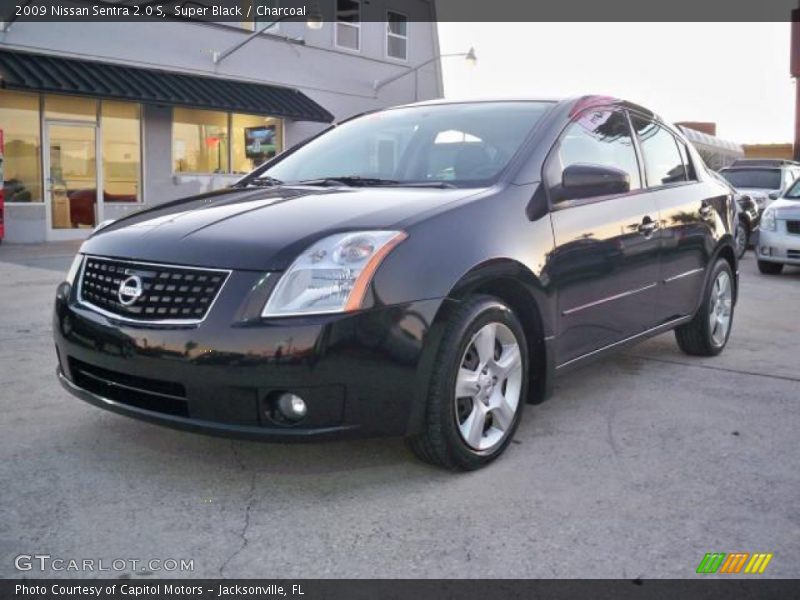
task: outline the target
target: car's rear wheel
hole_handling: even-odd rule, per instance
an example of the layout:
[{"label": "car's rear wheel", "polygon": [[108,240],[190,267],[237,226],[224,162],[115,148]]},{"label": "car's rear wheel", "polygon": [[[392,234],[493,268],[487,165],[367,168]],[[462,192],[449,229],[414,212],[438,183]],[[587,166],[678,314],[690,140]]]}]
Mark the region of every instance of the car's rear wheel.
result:
[{"label": "car's rear wheel", "polygon": [[735,236],[736,255],[738,260],[744,256],[748,247],[750,234],[749,228],[744,221],[740,219],[736,227]]},{"label": "car's rear wheel", "polygon": [[520,419],[528,384],[528,355],[525,334],[519,321],[510,308],[496,298],[481,295],[472,297],[459,304],[448,317],[441,345],[434,365],[427,402],[423,433],[408,439],[410,448],[424,461],[451,469],[471,470],[483,466],[498,457],[510,443]]},{"label": "car's rear wheel", "polygon": [[734,310],[734,279],[731,267],[725,259],[719,258],[714,265],[706,287],[702,304],[692,321],[675,329],[676,340],[682,351],[690,355],[707,356],[717,355],[724,349],[730,334]]},{"label": "car's rear wheel", "polygon": [[758,269],[762,274],[777,275],[781,273],[784,265],[781,263],[777,263],[766,261],[758,260]]}]

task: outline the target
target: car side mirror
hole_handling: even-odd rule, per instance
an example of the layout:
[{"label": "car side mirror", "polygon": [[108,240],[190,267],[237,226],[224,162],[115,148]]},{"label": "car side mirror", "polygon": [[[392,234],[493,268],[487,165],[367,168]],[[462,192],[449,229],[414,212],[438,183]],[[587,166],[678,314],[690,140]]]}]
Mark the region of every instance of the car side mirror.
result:
[{"label": "car side mirror", "polygon": [[623,194],[630,191],[630,177],[628,173],[620,169],[606,166],[590,164],[574,164],[567,167],[562,174],[562,188],[561,199],[565,200],[586,198],[609,195]]},{"label": "car side mirror", "polygon": [[776,191],[768,194],[768,197],[773,200],[775,200],[779,198],[780,196],[780,192]]}]

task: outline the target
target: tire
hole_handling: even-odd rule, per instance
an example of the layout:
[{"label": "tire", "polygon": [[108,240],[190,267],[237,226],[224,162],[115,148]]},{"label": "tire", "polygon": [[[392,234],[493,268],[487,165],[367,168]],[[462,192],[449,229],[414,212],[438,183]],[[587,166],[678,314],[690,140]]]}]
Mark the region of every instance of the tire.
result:
[{"label": "tire", "polygon": [[750,230],[748,226],[744,221],[740,219],[736,227],[736,248],[737,260],[741,260],[748,248],[750,236]]},{"label": "tire", "polygon": [[[447,317],[440,346],[432,368],[422,433],[406,440],[410,448],[422,461],[452,470],[473,470],[484,466],[501,455],[513,438],[527,397],[529,378],[529,358],[524,330],[511,309],[498,299],[491,296],[475,295],[458,304]],[[456,389],[467,390],[475,396],[457,396]],[[519,352],[515,356],[513,343]],[[509,365],[507,372],[502,365]]]},{"label": "tire", "polygon": [[762,261],[757,261],[759,271],[763,274],[773,275],[777,275],[781,273],[783,269],[784,265],[781,263],[777,263],[766,261]]},{"label": "tire", "polygon": [[713,266],[705,288],[701,306],[692,321],[675,329],[675,336],[679,347],[686,354],[698,356],[714,356],[722,352],[729,338],[734,314],[734,289],[735,281],[731,267],[725,259],[719,257]]}]

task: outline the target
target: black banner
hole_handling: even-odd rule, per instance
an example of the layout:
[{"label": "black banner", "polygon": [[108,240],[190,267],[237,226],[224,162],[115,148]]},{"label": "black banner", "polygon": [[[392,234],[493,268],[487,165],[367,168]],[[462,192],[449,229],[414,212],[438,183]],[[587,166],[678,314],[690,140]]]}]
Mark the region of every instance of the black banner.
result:
[{"label": "black banner", "polygon": [[328,22],[337,20],[386,21],[386,7],[404,12],[411,21],[467,22],[564,22],[610,22],[615,21],[638,22],[709,22],[792,21],[791,11],[799,6],[797,0],[768,0],[762,3],[751,0],[670,0],[666,2],[644,2],[636,0],[386,0],[341,6],[334,0],[282,0],[277,3],[270,0],[0,0],[0,21],[11,23],[18,21],[36,22],[91,21],[158,21],[168,19],[191,19],[212,22],[228,22],[255,21],[261,22],[322,20]]},{"label": "black banner", "polygon": [[342,580],[127,580],[123,579],[73,580],[0,580],[0,599],[68,600],[183,599],[207,600],[221,598],[247,598],[307,600],[448,600],[527,599],[536,598],[549,599],[568,598],[602,600],[718,599],[779,600],[797,597],[800,587],[797,580],[740,579],[702,579],[692,580]]}]

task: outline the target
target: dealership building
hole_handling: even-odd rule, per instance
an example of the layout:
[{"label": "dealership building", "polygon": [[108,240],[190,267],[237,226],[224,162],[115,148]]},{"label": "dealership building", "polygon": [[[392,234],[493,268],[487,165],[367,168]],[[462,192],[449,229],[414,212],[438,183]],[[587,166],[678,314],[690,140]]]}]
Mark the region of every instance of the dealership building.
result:
[{"label": "dealership building", "polygon": [[[149,206],[229,185],[262,162],[338,120],[367,110],[443,96],[433,0],[402,1],[402,11],[389,0],[320,0],[330,17],[322,21],[272,20],[218,23],[176,18],[155,22],[34,22],[22,20],[0,23],[0,128],[4,143],[5,241],[34,242],[85,238],[97,223]],[[409,16],[408,5],[418,12]]]}]

